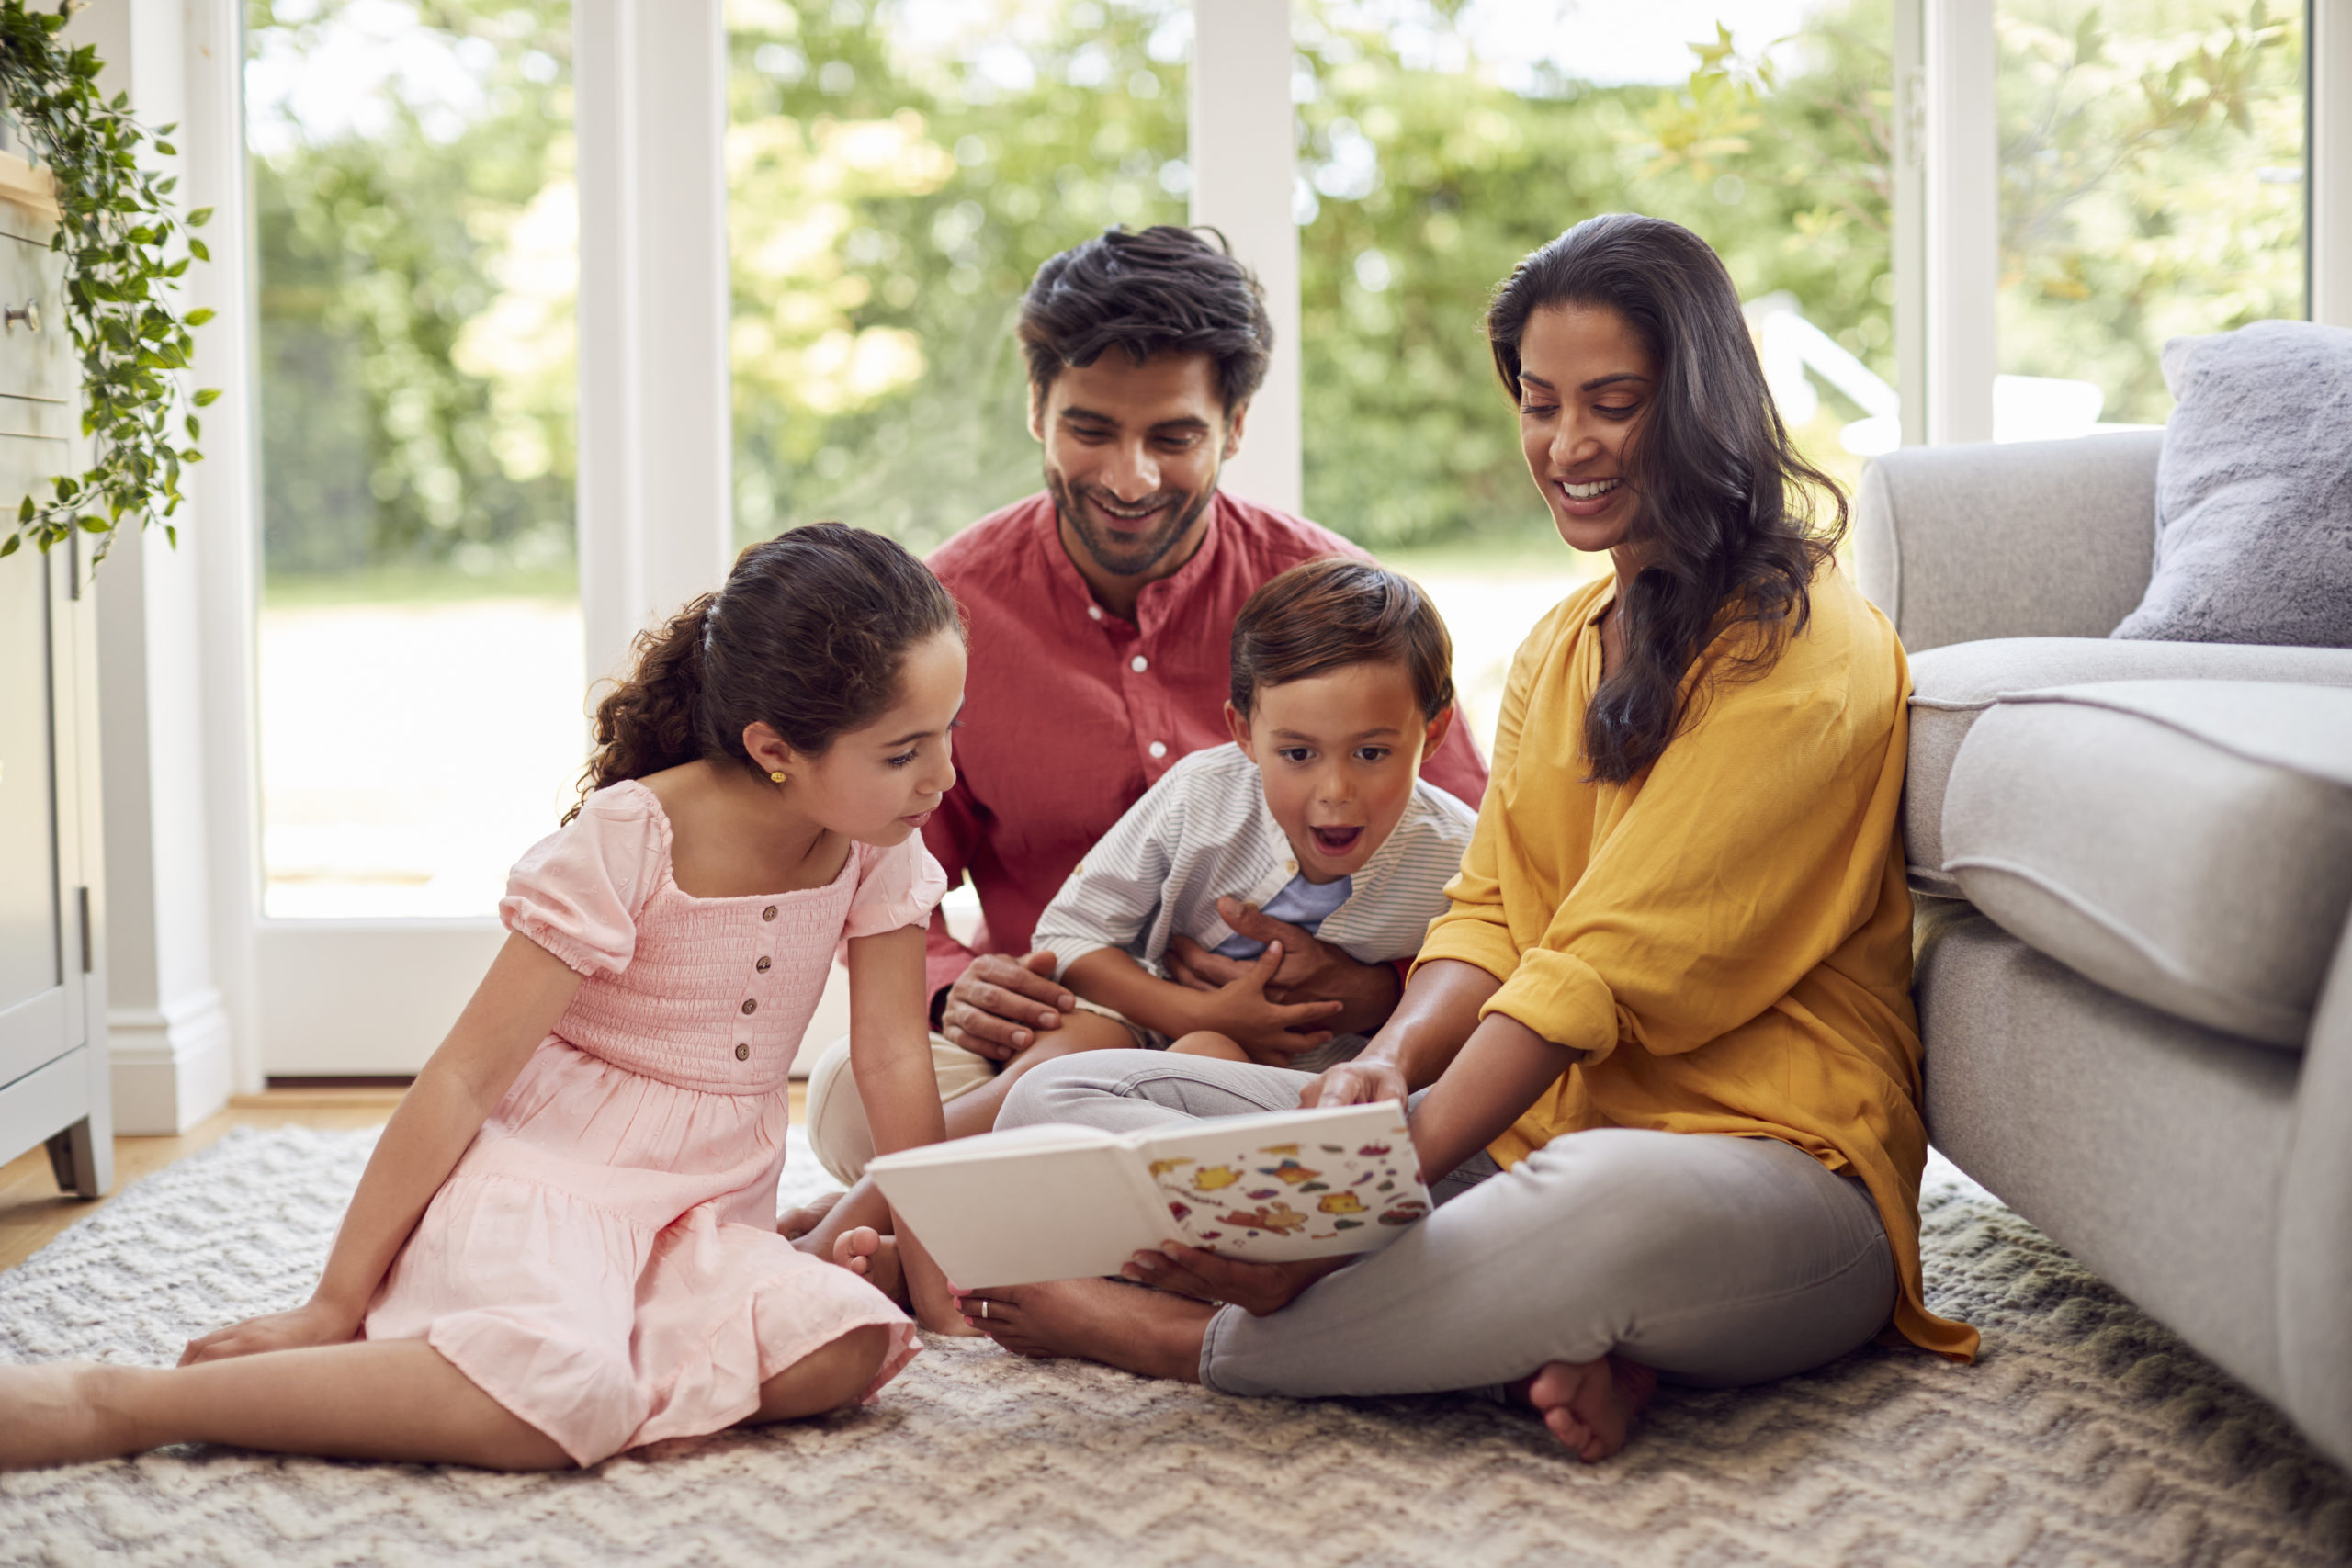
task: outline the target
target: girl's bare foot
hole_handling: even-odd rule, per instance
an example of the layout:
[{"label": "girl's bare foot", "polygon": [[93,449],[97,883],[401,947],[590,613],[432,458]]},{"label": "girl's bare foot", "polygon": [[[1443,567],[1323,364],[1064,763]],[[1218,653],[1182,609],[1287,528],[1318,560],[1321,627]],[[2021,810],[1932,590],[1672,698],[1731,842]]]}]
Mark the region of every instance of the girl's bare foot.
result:
[{"label": "girl's bare foot", "polygon": [[107,1370],[87,1361],[0,1368],[0,1471],[35,1468],[117,1457],[137,1450],[138,1445],[128,1422],[111,1416],[99,1390]]},{"label": "girl's bare foot", "polygon": [[1204,1327],[1218,1307],[1187,1297],[1100,1279],[1084,1279],[966,1293],[959,1298],[966,1323],[1014,1353],[1035,1358],[1069,1356],[1091,1359],[1147,1376],[1196,1382]]},{"label": "girl's bare foot", "polygon": [[787,1240],[797,1241],[817,1228],[845,1195],[846,1191],[836,1191],[821,1197],[810,1203],[786,1212],[778,1218],[777,1232]]},{"label": "girl's bare foot", "polygon": [[860,1226],[846,1231],[834,1241],[831,1261],[865,1278],[903,1310],[910,1307],[895,1236],[883,1236],[872,1228]]},{"label": "girl's bare foot", "polygon": [[1613,1355],[1584,1363],[1557,1361],[1545,1364],[1527,1385],[1526,1396],[1558,1441],[1588,1464],[1607,1459],[1622,1450],[1634,1420],[1653,1396],[1657,1382],[1657,1371]]}]

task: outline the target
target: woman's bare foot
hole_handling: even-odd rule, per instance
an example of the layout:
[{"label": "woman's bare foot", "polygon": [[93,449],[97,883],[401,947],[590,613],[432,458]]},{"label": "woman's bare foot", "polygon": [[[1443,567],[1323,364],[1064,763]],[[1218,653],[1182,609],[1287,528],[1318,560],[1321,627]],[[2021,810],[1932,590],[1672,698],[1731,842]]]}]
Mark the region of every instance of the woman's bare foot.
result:
[{"label": "woman's bare foot", "polygon": [[138,1450],[129,1424],[110,1414],[98,1388],[107,1370],[90,1362],[67,1362],[44,1365],[0,1367],[0,1471],[35,1468],[117,1457]]},{"label": "woman's bare foot", "polygon": [[833,1244],[831,1261],[865,1278],[903,1309],[910,1306],[896,1237],[882,1235],[870,1227],[856,1227],[843,1233]]},{"label": "woman's bare foot", "polygon": [[1656,1371],[1613,1355],[1590,1362],[1550,1362],[1541,1368],[1527,1386],[1526,1396],[1557,1440],[1587,1464],[1607,1459],[1622,1450],[1634,1420],[1653,1396],[1657,1382]]},{"label": "woman's bare foot", "polygon": [[836,1191],[821,1197],[810,1203],[787,1212],[779,1216],[776,1229],[787,1240],[797,1241],[813,1231],[823,1222],[833,1208],[847,1195],[845,1191]]},{"label": "woman's bare foot", "polygon": [[1195,1382],[1206,1324],[1218,1309],[1210,1303],[1100,1279],[1085,1279],[964,1293],[959,1299],[967,1324],[1014,1353],[1035,1358],[1069,1356],[1091,1359],[1147,1376]]}]

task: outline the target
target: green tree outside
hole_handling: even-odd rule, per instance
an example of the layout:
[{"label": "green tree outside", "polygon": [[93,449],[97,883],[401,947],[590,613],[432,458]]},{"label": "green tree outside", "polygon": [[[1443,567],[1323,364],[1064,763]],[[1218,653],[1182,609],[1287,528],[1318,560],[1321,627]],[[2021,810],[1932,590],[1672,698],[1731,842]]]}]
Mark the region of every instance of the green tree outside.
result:
[{"label": "green tree outside", "polygon": [[[1187,7],[1178,0],[991,0],[950,37],[912,37],[873,0],[729,0],[729,170],[737,525],[745,537],[837,515],[924,547],[1038,484],[1011,308],[1039,261],[1109,225],[1184,220]],[[1589,214],[1632,209],[1686,222],[1718,247],[1745,299],[1780,293],[1890,383],[1891,24],[1885,0],[1828,0],[1797,38],[1767,51],[1695,39],[1690,77],[1671,86],[1597,86],[1555,74],[1518,91],[1487,73],[1417,70],[1348,6],[1302,0],[1298,11],[1306,510],[1374,548],[1505,548],[1544,525],[1478,326],[1488,291],[1522,254]],[[254,162],[262,254],[265,503],[272,583],[393,569],[438,581],[569,571],[573,477],[569,6],[559,0],[433,0],[416,12],[478,83],[466,114],[398,105],[363,134],[281,128]],[[2098,381],[2111,419],[2162,418],[2161,338],[2301,310],[2300,21],[2206,0],[2003,0],[2003,368]],[[351,0],[251,0],[256,52],[319,47]],[[1845,478],[1860,471],[1837,433],[1863,411],[1827,390],[1800,440]]]}]

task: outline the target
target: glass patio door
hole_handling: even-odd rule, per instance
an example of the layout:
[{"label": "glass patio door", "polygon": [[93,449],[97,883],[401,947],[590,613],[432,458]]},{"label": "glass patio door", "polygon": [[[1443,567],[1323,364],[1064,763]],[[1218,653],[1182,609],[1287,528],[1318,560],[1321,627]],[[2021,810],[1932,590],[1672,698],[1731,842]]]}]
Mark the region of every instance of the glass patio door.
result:
[{"label": "glass patio door", "polygon": [[409,1073],[427,1055],[501,939],[493,915],[508,864],[555,825],[571,798],[585,750],[583,643],[574,541],[577,256],[569,0],[503,0],[419,7],[372,0],[255,0],[247,12],[246,121],[258,244],[262,570],[257,636],[263,1069],[272,1077]]}]

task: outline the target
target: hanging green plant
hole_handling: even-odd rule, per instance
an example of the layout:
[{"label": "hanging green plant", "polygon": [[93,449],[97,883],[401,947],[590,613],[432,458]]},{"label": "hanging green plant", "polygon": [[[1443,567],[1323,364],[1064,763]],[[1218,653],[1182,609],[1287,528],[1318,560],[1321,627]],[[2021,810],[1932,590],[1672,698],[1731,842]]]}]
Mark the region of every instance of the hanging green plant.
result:
[{"label": "hanging green plant", "polygon": [[92,465],[81,474],[56,477],[47,502],[27,495],[0,543],[0,558],[31,541],[45,551],[78,529],[100,536],[96,555],[102,558],[119,528],[161,523],[175,544],[182,469],[201,458],[198,414],[219,392],[186,387],[195,329],[211,317],[210,310],[179,312],[171,301],[191,260],[209,260],[201,239],[185,233],[185,254],[173,259],[175,237],[204,226],[209,208],[179,215],[169,198],[177,180],[141,164],[142,143],[169,157],[171,124],[151,133],[131,117],[127,94],[107,101],[96,85],[102,63],[91,46],[66,47],[59,36],[74,4],[67,0],[54,11],[29,11],[24,0],[0,0],[0,97],[37,164],[52,173],[61,218],[51,247],[65,255],[68,326],[82,366],[83,433],[92,440]]}]

